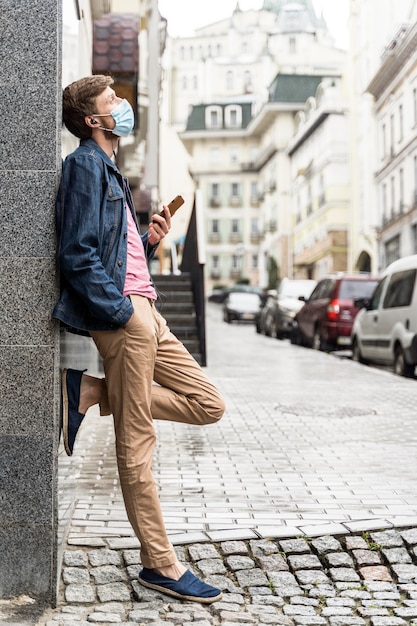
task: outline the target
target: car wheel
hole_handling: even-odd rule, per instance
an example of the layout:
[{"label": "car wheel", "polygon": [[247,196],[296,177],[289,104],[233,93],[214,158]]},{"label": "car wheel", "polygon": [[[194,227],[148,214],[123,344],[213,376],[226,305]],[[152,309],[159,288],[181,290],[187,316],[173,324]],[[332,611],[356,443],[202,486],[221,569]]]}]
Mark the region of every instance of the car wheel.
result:
[{"label": "car wheel", "polygon": [[264,325],[264,329],[265,335],[272,337],[274,336],[274,323],[273,318],[271,314],[267,314],[265,318]]},{"label": "car wheel", "polygon": [[319,327],[316,327],[314,333],[312,343],[312,347],[313,349],[322,351],[324,349]]},{"label": "car wheel", "polygon": [[395,350],[393,368],[394,373],[398,375],[404,376],[410,378],[414,377],[415,366],[410,364],[406,362],[404,352],[401,346],[397,346]]},{"label": "car wheel", "polygon": [[359,363],[366,364],[366,360],[363,358],[357,338],[356,337],[353,339],[352,348],[352,360],[355,361]]}]

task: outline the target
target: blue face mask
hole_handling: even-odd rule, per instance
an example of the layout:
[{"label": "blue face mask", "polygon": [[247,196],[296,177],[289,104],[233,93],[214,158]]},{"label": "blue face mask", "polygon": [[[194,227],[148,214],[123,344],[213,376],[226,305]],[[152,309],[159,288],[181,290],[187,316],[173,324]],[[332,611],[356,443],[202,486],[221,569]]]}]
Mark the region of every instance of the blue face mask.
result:
[{"label": "blue face mask", "polygon": [[133,129],[134,123],[134,115],[133,110],[129,102],[125,99],[123,99],[110,114],[94,114],[95,117],[102,117],[111,115],[115,121],[115,127],[112,129],[108,129],[101,126],[101,129],[111,132],[120,137],[127,137]]}]

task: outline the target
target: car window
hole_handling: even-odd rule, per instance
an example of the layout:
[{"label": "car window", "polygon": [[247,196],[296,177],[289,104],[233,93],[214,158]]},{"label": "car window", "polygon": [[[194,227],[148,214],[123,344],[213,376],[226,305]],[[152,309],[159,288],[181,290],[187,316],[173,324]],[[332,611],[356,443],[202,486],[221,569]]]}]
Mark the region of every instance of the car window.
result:
[{"label": "car window", "polygon": [[369,309],[370,310],[374,310],[378,309],[382,294],[385,285],[388,279],[387,277],[384,277],[378,284],[374,292],[370,302]]},{"label": "car window", "polygon": [[339,299],[369,298],[373,295],[377,282],[376,280],[343,280],[340,289]]},{"label": "car window", "polygon": [[309,301],[317,300],[323,298],[330,297],[334,282],[330,279],[322,279],[317,285],[313,291],[310,297]]},{"label": "car window", "polygon": [[411,303],[416,277],[417,270],[413,269],[399,272],[393,274],[389,283],[383,304],[383,308],[392,308],[409,306]]}]

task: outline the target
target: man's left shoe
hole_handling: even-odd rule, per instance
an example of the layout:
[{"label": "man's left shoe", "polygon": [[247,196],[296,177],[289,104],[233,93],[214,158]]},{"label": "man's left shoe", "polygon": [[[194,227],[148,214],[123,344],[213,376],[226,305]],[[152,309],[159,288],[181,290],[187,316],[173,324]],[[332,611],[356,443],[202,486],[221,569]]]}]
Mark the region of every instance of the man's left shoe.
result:
[{"label": "man's left shoe", "polygon": [[223,595],[220,589],[207,584],[199,579],[189,569],[177,580],[171,579],[158,574],[151,569],[144,568],[140,571],[138,579],[140,583],[144,586],[180,599],[204,603],[211,603],[220,599]]},{"label": "man's left shoe", "polygon": [[65,450],[68,456],[72,455],[76,436],[85,415],[78,412],[78,408],[80,399],[80,388],[83,371],[68,369],[63,369],[61,375],[62,414],[62,422],[63,438]]}]

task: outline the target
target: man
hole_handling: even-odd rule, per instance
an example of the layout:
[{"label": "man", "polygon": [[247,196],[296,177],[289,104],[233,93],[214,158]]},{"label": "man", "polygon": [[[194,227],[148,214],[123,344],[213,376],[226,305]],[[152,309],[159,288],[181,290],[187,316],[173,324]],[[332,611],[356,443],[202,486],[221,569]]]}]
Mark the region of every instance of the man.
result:
[{"label": "man", "polygon": [[140,584],[179,598],[209,603],[223,596],[220,590],[201,581],[180,563],[167,537],[152,471],[152,456],[155,444],[153,418],[202,425],[218,421],[224,413],[224,403],[219,393],[190,354],[169,330],[165,321],[153,305],[157,297],[146,264],[170,228],[170,215],[166,206],[162,214],[153,216],[146,235],[140,236],[130,189],[112,160],[120,137],[130,134],[134,124],[133,111],[128,102],[117,97],[112,87],[111,77],[96,75],[81,79],[66,87],[63,96],[63,120],[68,129],[81,140],[79,147],[65,159],[56,207],[59,261],[61,276],[61,293],[52,315],[65,326],[92,337],[103,360],[105,380],[91,377],[82,372],[70,369],[63,371],[62,378],[64,440],[67,453],[71,454],[78,429],[88,408],[99,402],[101,415],[113,413],[119,476],[128,517],[140,542],[142,569],[139,574]]}]

